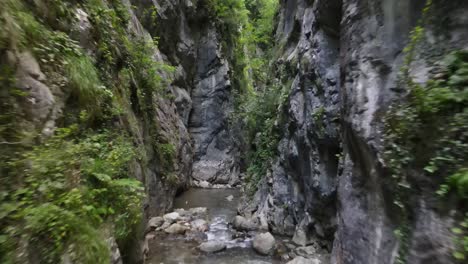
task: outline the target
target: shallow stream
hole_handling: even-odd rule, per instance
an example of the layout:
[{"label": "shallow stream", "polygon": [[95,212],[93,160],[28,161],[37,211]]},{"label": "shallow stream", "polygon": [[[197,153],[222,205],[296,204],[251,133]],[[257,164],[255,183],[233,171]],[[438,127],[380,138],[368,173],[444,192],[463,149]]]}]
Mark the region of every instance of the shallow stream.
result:
[{"label": "shallow stream", "polygon": [[226,242],[227,249],[217,253],[204,253],[197,249],[199,242],[188,240],[184,237],[168,235],[154,239],[149,243],[151,255],[146,263],[155,264],[237,264],[246,263],[246,264],[281,263],[282,262],[272,257],[258,255],[251,246],[252,239],[248,237],[244,238],[233,238],[235,232],[229,228],[228,223],[234,218],[237,213],[237,206],[240,199],[240,192],[236,189],[202,189],[197,188],[189,190],[176,198],[174,208],[180,208],[187,209],[197,207],[208,207],[209,229],[206,233],[207,240],[220,240]]}]

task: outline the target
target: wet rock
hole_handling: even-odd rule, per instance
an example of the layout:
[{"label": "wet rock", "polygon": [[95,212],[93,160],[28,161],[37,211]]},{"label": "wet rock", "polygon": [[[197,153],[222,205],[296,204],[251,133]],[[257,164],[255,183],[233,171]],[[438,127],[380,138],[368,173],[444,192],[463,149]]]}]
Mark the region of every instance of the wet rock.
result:
[{"label": "wet rock", "polygon": [[310,257],[317,253],[316,247],[314,246],[308,246],[306,247],[299,247],[295,249],[296,254],[303,257]]},{"label": "wet rock", "polygon": [[207,238],[207,234],[203,232],[192,230],[187,230],[185,234],[185,238],[188,240],[196,241],[200,243],[206,240]]},{"label": "wet rock", "polygon": [[209,228],[207,221],[206,221],[202,219],[197,219],[191,222],[192,229],[197,231],[204,232],[208,230]]},{"label": "wet rock", "polygon": [[268,255],[272,253],[275,247],[275,238],[271,235],[272,234],[268,232],[266,233],[258,234],[254,237],[253,242],[253,247],[255,251],[263,255]]},{"label": "wet rock", "polygon": [[190,228],[184,225],[178,224],[180,223],[175,223],[168,227],[169,228],[164,229],[165,232],[171,234],[184,234],[187,230],[191,229]]},{"label": "wet rock", "polygon": [[159,227],[163,225],[164,223],[164,219],[161,217],[152,217],[148,222],[147,226],[147,230],[154,230]]},{"label": "wet rock", "polygon": [[198,207],[194,208],[190,208],[189,210],[192,215],[199,217],[206,216],[208,211],[206,207]]},{"label": "wet rock", "polygon": [[166,222],[173,223],[177,221],[180,217],[180,214],[177,212],[174,212],[166,214],[163,216],[163,218]]},{"label": "wet rock", "polygon": [[297,256],[299,257],[295,257],[292,261],[287,262],[287,264],[321,264],[321,261],[315,258],[305,258],[301,256]]},{"label": "wet rock", "polygon": [[202,243],[199,247],[199,249],[204,252],[211,253],[218,252],[223,250],[226,249],[226,245],[224,242],[218,241],[209,241]]},{"label": "wet rock", "polygon": [[255,230],[257,229],[257,225],[250,219],[248,219],[242,216],[236,216],[233,221],[233,227],[238,230],[245,231],[250,231]]},{"label": "wet rock", "polygon": [[212,185],[208,182],[206,181],[200,181],[199,183],[198,181],[198,186],[202,188],[208,188]]}]

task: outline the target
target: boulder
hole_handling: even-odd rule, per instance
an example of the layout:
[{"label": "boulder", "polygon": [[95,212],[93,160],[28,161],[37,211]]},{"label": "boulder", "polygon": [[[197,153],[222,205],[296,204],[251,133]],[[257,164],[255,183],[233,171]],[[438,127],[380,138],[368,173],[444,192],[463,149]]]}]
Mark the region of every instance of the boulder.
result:
[{"label": "boulder", "polygon": [[254,237],[253,242],[253,247],[255,251],[263,255],[268,255],[272,253],[275,247],[275,238],[268,232],[264,233],[258,234]]},{"label": "boulder", "polygon": [[250,231],[255,230],[257,229],[257,225],[250,219],[244,218],[246,217],[240,216],[239,215],[235,217],[233,221],[233,225],[235,229],[243,231]]},{"label": "boulder", "polygon": [[223,250],[226,248],[226,244],[224,242],[218,241],[209,241],[201,244],[200,243],[199,249],[204,252],[211,253],[218,252]]},{"label": "boulder", "polygon": [[177,221],[180,217],[180,214],[177,212],[174,212],[166,214],[163,216],[163,218],[166,222],[173,223]]},{"label": "boulder", "polygon": [[301,256],[297,256],[299,257],[296,257],[292,260],[286,263],[289,264],[320,264],[321,262],[321,261],[315,258],[305,258]]},{"label": "boulder", "polygon": [[174,224],[173,224],[164,230],[166,233],[173,234],[183,234],[189,229],[190,229],[189,227],[176,223]]}]

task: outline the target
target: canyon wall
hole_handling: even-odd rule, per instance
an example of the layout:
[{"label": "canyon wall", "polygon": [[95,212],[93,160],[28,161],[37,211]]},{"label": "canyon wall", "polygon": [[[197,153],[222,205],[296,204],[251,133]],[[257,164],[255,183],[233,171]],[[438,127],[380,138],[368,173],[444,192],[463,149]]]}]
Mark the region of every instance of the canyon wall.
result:
[{"label": "canyon wall", "polygon": [[[205,1],[185,1],[173,0],[151,1],[136,1],[122,0],[79,3],[63,2],[54,4],[47,8],[48,1],[25,1],[18,11],[12,2],[4,2],[4,7],[12,8],[2,12],[2,22],[9,23],[9,19],[22,19],[16,12],[31,12],[47,28],[64,35],[65,40],[71,39],[87,56],[110,86],[115,113],[111,113],[110,127],[130,136],[130,142],[138,152],[138,157],[131,161],[128,176],[142,181],[145,192],[142,225],[150,217],[158,215],[172,207],[173,199],[176,194],[192,185],[192,180],[214,183],[234,184],[238,183],[239,165],[239,155],[228,125],[228,117],[232,108],[231,86],[229,61],[222,53],[221,36],[217,22]],[[66,77],[56,74],[61,70],[49,70],[55,66],[36,53],[34,39],[29,43],[18,43],[13,33],[8,31],[1,35],[0,60],[3,66],[13,69],[17,90],[26,96],[12,95],[10,90],[2,88],[1,98],[5,116],[14,115],[15,122],[1,124],[2,156],[11,157],[11,153],[18,152],[46,142],[58,129],[77,122],[76,115],[88,106],[77,100],[73,90]],[[121,263],[122,257],[127,261],[138,261],[143,257],[140,245],[142,234],[137,233],[125,245],[119,244],[123,256],[117,251],[112,254],[113,263]],[[156,65],[157,71],[141,72],[143,83],[132,72],[128,78],[122,77],[137,64]],[[112,250],[116,249],[113,230],[106,230],[106,236],[110,238]],[[100,124],[90,124],[91,129],[98,131]],[[136,60],[128,62],[130,55],[139,56]],[[15,132],[8,134],[14,123]],[[159,85],[146,82],[154,79]]]},{"label": "canyon wall", "polygon": [[404,235],[404,242],[395,235],[402,225],[402,213],[395,204],[397,193],[385,154],[384,141],[385,118],[391,105],[397,105],[405,101],[409,88],[399,80],[407,51],[403,51],[413,37],[412,31],[426,12],[427,18],[420,22],[425,34],[418,42],[414,57],[409,66],[410,75],[414,82],[423,84],[437,73],[437,65],[451,50],[467,49],[466,20],[461,14],[468,9],[465,1],[434,1],[429,11],[423,11],[425,1],[384,0],[380,1],[314,1],[290,0],[281,2],[276,38],[276,44],[280,54],[274,63],[278,80],[288,78],[292,81],[286,102],[278,115],[279,127],[282,132],[277,155],[269,172],[261,181],[252,201],[240,209],[245,215],[252,216],[262,225],[278,233],[293,235],[293,242],[305,245],[317,241],[331,252],[332,263],[397,263],[400,254],[406,254],[407,263],[452,263],[453,246],[450,229],[454,225],[453,205],[446,204],[441,208],[435,197],[441,178],[426,176],[422,167],[415,167],[408,175],[413,190],[408,198],[407,213],[411,216],[403,225],[410,231]]}]

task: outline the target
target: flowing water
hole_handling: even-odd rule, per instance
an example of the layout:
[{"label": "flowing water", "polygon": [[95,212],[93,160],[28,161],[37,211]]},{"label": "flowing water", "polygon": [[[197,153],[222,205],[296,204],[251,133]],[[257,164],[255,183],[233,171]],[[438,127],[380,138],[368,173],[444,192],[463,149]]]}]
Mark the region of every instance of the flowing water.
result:
[{"label": "flowing water", "polygon": [[[280,261],[271,257],[257,255],[251,246],[252,238],[248,237],[240,238],[233,238],[234,232],[229,228],[228,223],[234,218],[237,213],[237,206],[240,199],[240,192],[236,189],[191,189],[176,198],[174,208],[182,208],[187,209],[197,207],[207,207],[210,220],[210,230],[206,232],[207,240],[220,240],[226,242],[227,249],[217,253],[205,253],[200,251],[196,248],[200,242],[191,241],[179,236],[166,235],[162,237],[158,237],[150,242],[150,256],[146,263],[155,264],[236,264],[247,263],[245,264],[281,263]],[[232,200],[227,198],[232,195]]]}]

